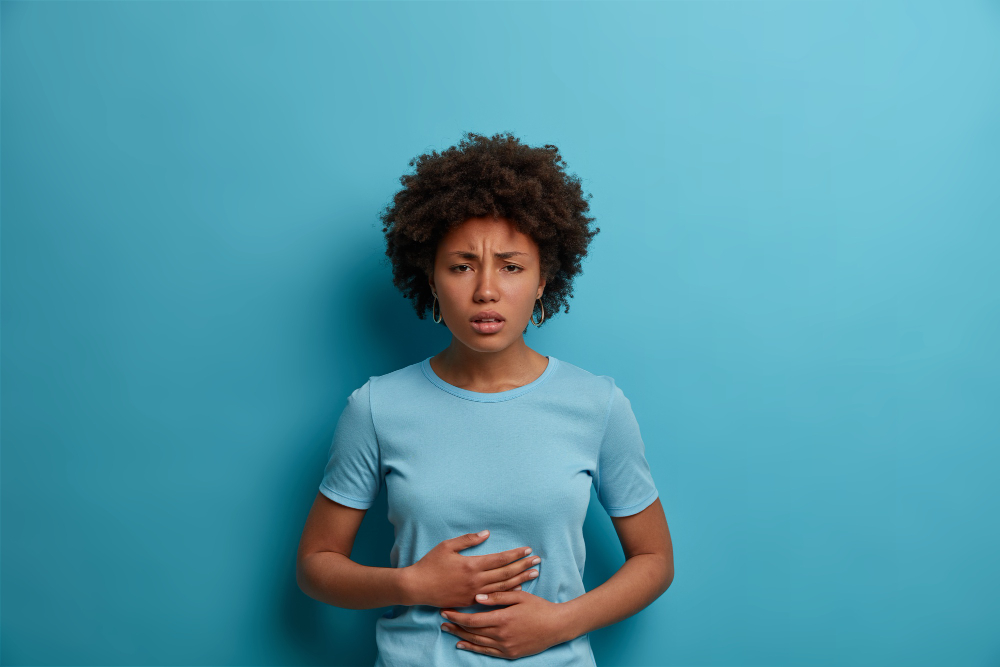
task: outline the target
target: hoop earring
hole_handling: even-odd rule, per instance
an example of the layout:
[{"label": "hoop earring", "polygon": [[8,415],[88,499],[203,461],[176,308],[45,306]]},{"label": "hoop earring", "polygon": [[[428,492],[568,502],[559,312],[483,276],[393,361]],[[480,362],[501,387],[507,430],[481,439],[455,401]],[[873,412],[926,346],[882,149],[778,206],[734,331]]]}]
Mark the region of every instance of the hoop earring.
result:
[{"label": "hoop earring", "polygon": [[443,318],[443,313],[441,313],[441,317],[437,318],[434,317],[434,308],[436,304],[437,306],[438,300],[435,294],[434,296],[434,300],[432,304],[432,318],[435,323],[440,323]]},{"label": "hoop earring", "polygon": [[545,316],[544,309],[544,305],[539,297],[537,300],[541,307],[541,319],[536,323],[533,316],[534,314],[534,308],[532,311],[531,317],[531,321],[536,327],[541,325],[542,321],[544,321]]}]

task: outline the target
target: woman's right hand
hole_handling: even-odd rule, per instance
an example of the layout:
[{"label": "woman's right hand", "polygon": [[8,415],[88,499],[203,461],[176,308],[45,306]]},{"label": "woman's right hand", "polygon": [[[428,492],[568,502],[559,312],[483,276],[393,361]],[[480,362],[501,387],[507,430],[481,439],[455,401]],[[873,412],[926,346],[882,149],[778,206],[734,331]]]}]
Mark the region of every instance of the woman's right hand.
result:
[{"label": "woman's right hand", "polygon": [[415,563],[404,568],[404,578],[411,604],[428,605],[441,608],[473,606],[476,594],[518,589],[520,584],[537,576],[538,571],[527,569],[541,561],[539,557],[525,558],[532,550],[526,546],[490,554],[463,557],[459,552],[481,543],[490,536],[471,533],[442,541]]}]

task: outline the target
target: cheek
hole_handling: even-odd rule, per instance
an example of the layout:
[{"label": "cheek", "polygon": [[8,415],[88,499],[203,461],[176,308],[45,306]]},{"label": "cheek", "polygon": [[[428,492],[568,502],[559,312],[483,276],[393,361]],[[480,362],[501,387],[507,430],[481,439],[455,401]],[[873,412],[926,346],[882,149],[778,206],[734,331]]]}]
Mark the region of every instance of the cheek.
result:
[{"label": "cheek", "polygon": [[470,298],[472,288],[460,280],[450,280],[446,278],[441,284],[440,282],[438,291],[439,297],[451,303],[464,302]]}]

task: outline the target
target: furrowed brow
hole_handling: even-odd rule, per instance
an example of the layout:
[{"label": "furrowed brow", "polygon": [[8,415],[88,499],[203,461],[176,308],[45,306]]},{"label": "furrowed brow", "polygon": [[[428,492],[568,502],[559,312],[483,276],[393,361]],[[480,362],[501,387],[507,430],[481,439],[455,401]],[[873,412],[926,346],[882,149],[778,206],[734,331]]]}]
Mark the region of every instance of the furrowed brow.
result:
[{"label": "furrowed brow", "polygon": [[[504,260],[521,255],[527,256],[528,253],[517,251],[508,251],[506,252],[497,252],[493,254],[495,258]],[[479,259],[479,255],[471,251],[456,250],[449,253],[451,255],[457,255],[464,259],[477,260]]]}]

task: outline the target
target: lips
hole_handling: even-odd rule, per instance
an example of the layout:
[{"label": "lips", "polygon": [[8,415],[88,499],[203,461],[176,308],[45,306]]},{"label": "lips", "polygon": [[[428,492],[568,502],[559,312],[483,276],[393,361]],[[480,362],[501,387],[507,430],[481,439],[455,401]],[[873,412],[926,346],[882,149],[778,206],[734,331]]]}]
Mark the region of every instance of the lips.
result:
[{"label": "lips", "polygon": [[479,312],[470,319],[470,326],[476,331],[481,334],[494,334],[500,331],[504,327],[505,323],[504,317],[496,311],[492,310],[485,310]]},{"label": "lips", "polygon": [[488,310],[490,311],[482,311],[470,318],[472,322],[504,321],[505,318],[496,311]]},{"label": "lips", "polygon": [[481,334],[493,334],[499,332],[505,325],[504,320],[488,320],[474,320],[470,321],[471,328]]}]

